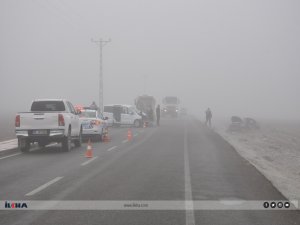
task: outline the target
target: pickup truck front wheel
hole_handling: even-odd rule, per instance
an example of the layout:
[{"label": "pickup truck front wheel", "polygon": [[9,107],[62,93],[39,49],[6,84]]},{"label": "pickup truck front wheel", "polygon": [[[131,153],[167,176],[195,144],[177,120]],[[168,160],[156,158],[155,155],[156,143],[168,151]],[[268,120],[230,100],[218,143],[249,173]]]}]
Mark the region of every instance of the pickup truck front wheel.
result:
[{"label": "pickup truck front wheel", "polygon": [[71,136],[71,130],[68,131],[68,136],[63,138],[62,145],[62,150],[66,152],[70,151],[71,149],[71,141],[72,143]]},{"label": "pickup truck front wheel", "polygon": [[18,140],[18,148],[21,150],[19,151],[26,153],[24,152],[29,152],[30,148],[30,142],[25,138],[23,138],[19,137]]}]

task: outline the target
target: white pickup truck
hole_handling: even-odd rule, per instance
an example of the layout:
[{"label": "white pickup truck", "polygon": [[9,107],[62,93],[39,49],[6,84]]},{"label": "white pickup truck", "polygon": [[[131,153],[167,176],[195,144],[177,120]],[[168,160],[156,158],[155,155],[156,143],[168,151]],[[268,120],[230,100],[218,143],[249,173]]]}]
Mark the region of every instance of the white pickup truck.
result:
[{"label": "white pickup truck", "polygon": [[69,101],[62,99],[41,99],[32,101],[31,112],[21,112],[16,115],[15,122],[15,130],[18,141],[18,147],[23,152],[29,152],[31,143],[37,142],[40,147],[43,147],[52,142],[61,143],[63,151],[69,151],[71,148],[71,144],[73,141],[76,147],[80,147],[82,142],[82,126],[77,112]]}]

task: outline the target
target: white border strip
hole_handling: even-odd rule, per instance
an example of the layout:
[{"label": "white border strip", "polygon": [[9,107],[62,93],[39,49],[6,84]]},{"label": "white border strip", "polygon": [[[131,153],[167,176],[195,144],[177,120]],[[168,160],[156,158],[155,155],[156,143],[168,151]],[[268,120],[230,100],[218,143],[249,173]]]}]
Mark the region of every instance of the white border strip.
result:
[{"label": "white border strip", "polygon": [[[290,201],[286,200],[279,201],[279,200],[254,201],[238,200],[224,200],[206,201],[208,200],[200,201],[153,201],[140,200],[114,201],[90,201],[92,200],[84,201],[74,201],[70,200],[66,201],[53,200],[47,201],[14,200],[2,201],[0,203],[0,210],[167,210],[171,211],[175,210],[180,211],[187,211],[186,207],[193,204],[193,210],[251,210],[274,211],[299,210],[298,200],[294,200]],[[274,202],[276,206],[275,208],[270,207],[266,208],[264,206],[265,202]],[[284,204],[289,203],[291,207],[285,208]],[[282,208],[277,207],[279,203],[283,204]],[[192,220],[187,222],[193,222]]]}]

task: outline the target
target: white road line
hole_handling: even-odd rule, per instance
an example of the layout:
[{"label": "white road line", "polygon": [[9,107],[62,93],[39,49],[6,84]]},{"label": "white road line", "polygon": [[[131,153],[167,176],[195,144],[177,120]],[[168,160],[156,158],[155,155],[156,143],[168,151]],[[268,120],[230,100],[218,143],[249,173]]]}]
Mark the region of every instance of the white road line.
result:
[{"label": "white road line", "polygon": [[188,151],[187,138],[187,126],[185,121],[184,126],[184,162],[185,182],[185,203],[186,221],[186,225],[193,225],[195,224],[194,207],[192,195],[191,182],[190,168],[189,161]]},{"label": "white road line", "polygon": [[122,143],[124,143],[128,142],[128,140],[123,140]]},{"label": "white road line", "polygon": [[3,157],[1,157],[0,160],[3,159],[15,156],[22,154],[23,153],[17,153],[15,154],[10,155]]},{"label": "white road line", "polygon": [[109,151],[110,151],[115,149],[119,146],[114,146],[108,149],[106,150]]},{"label": "white road line", "polygon": [[64,177],[56,177],[56,178],[44,184],[30,192],[25,195],[26,196],[31,196],[45,189],[51,185],[62,179]]},{"label": "white road line", "polygon": [[97,156],[94,157],[88,160],[81,164],[81,166],[84,166],[90,163],[99,157]]}]

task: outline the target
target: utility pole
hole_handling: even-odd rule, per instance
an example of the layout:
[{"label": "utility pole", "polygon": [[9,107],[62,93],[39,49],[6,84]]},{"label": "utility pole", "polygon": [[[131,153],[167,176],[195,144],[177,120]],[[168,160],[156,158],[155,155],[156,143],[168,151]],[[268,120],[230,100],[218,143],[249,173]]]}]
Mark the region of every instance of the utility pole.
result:
[{"label": "utility pole", "polygon": [[147,88],[147,80],[148,76],[146,75],[144,75],[144,94],[146,94]]},{"label": "utility pole", "polygon": [[101,111],[102,113],[103,111],[103,79],[103,73],[102,56],[102,51],[104,46],[109,42],[111,42],[111,39],[107,40],[103,40],[101,37],[99,40],[95,40],[91,39],[92,42],[97,44],[99,45],[100,53],[100,59],[99,82],[99,107]]}]

